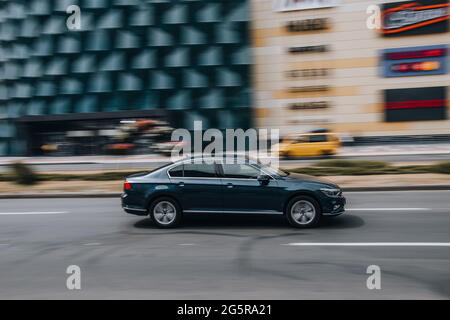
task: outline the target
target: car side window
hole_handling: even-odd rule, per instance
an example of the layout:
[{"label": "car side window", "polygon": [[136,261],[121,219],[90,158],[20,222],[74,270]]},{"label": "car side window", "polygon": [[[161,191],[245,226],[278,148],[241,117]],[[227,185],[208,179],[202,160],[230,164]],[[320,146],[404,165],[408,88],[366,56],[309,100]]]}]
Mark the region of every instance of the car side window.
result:
[{"label": "car side window", "polygon": [[325,135],[314,135],[310,136],[310,142],[314,143],[321,142],[327,142],[327,136]]},{"label": "car side window", "polygon": [[196,164],[186,163],[188,164],[184,164],[184,177],[201,178],[212,178],[216,177],[215,165],[213,164]]},{"label": "car side window", "polygon": [[246,164],[222,164],[222,166],[224,173],[225,178],[247,179],[257,179],[261,172],[260,170]]},{"label": "car side window", "polygon": [[183,177],[183,165],[179,165],[169,170],[169,173],[170,177]]},{"label": "car side window", "polygon": [[295,141],[296,144],[305,143],[309,142],[307,137],[303,136],[299,136],[301,137],[297,137]]}]

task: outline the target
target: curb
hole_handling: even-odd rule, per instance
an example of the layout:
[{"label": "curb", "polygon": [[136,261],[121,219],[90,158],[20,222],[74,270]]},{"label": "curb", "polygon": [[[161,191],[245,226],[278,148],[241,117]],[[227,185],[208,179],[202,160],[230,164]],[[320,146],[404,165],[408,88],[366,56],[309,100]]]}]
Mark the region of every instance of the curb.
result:
[{"label": "curb", "polygon": [[106,193],[95,193],[91,194],[87,193],[42,193],[30,194],[26,193],[22,194],[0,194],[0,199],[46,199],[69,198],[120,198],[121,193],[104,192]]},{"label": "curb", "polygon": [[450,190],[450,185],[414,185],[410,186],[392,186],[370,187],[351,187],[347,188],[343,187],[343,192],[376,192],[399,191],[434,191],[432,190],[441,191]]},{"label": "curb", "polygon": [[[113,192],[106,192],[104,193],[92,193],[94,194],[86,193],[45,193],[27,194],[29,193],[21,194],[0,194],[0,199],[40,199],[75,198],[120,198],[121,193]],[[414,186],[395,186],[373,187],[355,187],[343,188],[343,192],[377,192],[400,191],[441,191],[450,190],[450,185],[416,185]]]}]

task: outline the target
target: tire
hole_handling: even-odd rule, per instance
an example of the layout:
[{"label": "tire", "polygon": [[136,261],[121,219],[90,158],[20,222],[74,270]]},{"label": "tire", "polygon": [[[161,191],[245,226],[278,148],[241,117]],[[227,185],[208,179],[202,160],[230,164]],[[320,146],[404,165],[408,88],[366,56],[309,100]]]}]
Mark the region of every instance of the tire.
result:
[{"label": "tire", "polygon": [[149,215],[154,224],[159,228],[172,228],[178,226],[181,220],[182,211],[178,203],[171,198],[167,197],[157,198],[150,206]]},{"label": "tire", "polygon": [[287,152],[286,152],[282,158],[282,159],[287,160],[295,160],[296,157],[291,154],[293,153]]},{"label": "tire", "polygon": [[323,152],[322,153],[322,157],[325,158],[331,158],[335,155],[334,154],[332,151],[328,150]]},{"label": "tire", "polygon": [[297,196],[290,200],[286,208],[285,214],[288,221],[290,225],[296,228],[311,228],[315,227],[319,224],[322,214],[320,206],[316,200],[308,196]]}]

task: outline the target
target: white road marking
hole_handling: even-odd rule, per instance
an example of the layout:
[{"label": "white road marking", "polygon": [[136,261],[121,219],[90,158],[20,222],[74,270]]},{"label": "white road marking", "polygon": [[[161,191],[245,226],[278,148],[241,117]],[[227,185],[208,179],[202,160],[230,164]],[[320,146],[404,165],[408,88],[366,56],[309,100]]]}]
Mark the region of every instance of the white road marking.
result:
[{"label": "white road marking", "polygon": [[51,215],[66,214],[69,212],[65,211],[54,211],[52,212],[0,212],[0,215]]},{"label": "white road marking", "polygon": [[450,247],[450,242],[339,242],[332,243],[320,242],[300,242],[298,243],[294,243],[282,244],[288,246],[346,246],[351,247],[355,246],[364,247],[368,246],[369,247]]},{"label": "white road marking", "polygon": [[347,191],[346,193],[344,189],[344,193],[347,195],[348,194],[356,194],[354,195],[361,194],[365,194],[384,193],[390,193],[388,194],[397,193],[409,193],[407,194],[416,193],[436,193],[436,191],[440,192],[441,193],[446,193],[450,192],[450,190],[400,190],[380,191]]},{"label": "white road marking", "polygon": [[348,211],[428,211],[432,209],[428,208],[349,208],[345,210]]},{"label": "white road marking", "polygon": [[95,242],[91,243],[87,243],[83,244],[85,246],[96,246],[101,245],[101,243]]},{"label": "white road marking", "polygon": [[179,244],[177,245],[184,246],[193,246],[196,244],[192,243],[181,243],[183,244]]}]

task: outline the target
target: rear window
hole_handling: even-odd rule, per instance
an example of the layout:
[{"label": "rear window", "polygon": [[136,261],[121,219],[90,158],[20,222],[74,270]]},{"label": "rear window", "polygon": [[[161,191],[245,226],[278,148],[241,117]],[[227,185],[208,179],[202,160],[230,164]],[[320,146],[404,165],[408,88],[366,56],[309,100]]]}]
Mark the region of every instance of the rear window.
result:
[{"label": "rear window", "polygon": [[183,177],[183,165],[178,165],[180,166],[175,167],[171,169],[170,168],[169,175],[172,177]]}]

